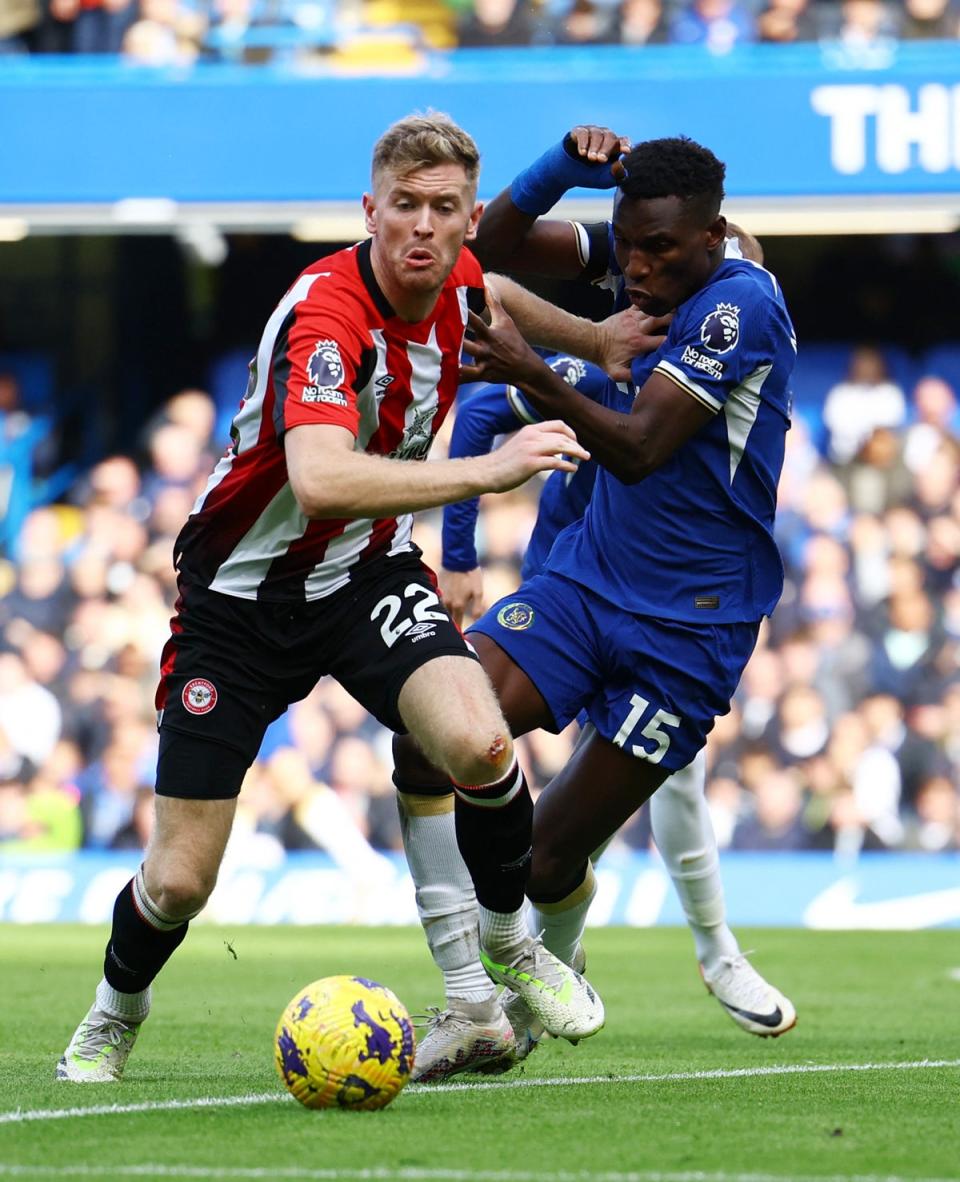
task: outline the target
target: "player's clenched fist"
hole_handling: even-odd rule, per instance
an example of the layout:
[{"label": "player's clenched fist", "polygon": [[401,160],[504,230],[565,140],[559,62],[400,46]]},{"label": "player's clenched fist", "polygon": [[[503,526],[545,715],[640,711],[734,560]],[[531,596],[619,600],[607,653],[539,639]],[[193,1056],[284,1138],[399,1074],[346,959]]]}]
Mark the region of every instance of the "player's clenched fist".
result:
[{"label": "player's clenched fist", "polygon": [[595,125],[578,125],[571,129],[564,141],[564,146],[568,153],[593,162],[602,163],[615,161],[630,150],[632,141],[627,137],[618,135],[609,128]]}]

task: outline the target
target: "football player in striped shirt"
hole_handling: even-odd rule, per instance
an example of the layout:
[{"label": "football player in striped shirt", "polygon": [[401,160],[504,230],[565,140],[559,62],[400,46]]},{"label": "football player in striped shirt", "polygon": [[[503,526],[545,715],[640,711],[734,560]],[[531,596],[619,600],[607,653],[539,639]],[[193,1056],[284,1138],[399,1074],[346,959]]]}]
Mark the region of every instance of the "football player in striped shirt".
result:
[{"label": "football player in striped shirt", "polygon": [[528,426],[496,454],[422,464],[455,395],[467,315],[483,303],[483,273],[465,243],[474,238],[481,210],[476,198],[479,156],[473,140],[446,116],[431,113],[399,121],[374,148],[371,191],[363,199],[369,240],[314,262],[295,280],[266,324],[225,454],[217,465],[175,544],[179,597],[163,655],[157,701],[160,739],[156,786],[156,827],[142,866],[117,897],[101,980],[92,1005],[58,1063],[56,1078],[77,1082],[118,1081],[151,1002],[152,983],[213,891],[244,777],[269,723],[330,673],[383,724],[414,737],[418,746],[453,782],[467,816],[464,841],[483,842],[493,858],[476,869],[484,947],[551,1032],[571,1039],[589,1036],[603,1024],[603,1005],[581,976],[525,934],[521,911],[530,858],[532,805],[500,707],[476,656],[439,600],[435,579],[410,537],[414,511],[517,485],[539,470],[571,471],[588,454],[569,427],[557,420]]}]

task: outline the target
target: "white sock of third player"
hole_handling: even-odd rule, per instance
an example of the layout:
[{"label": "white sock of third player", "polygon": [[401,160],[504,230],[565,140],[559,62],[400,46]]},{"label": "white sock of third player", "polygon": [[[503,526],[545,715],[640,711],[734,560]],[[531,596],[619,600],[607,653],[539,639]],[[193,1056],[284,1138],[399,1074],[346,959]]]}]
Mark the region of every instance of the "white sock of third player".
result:
[{"label": "white sock of third player", "polygon": [[448,1004],[459,1000],[475,1003],[493,1001],[495,987],[480,964],[476,898],[472,881],[458,849],[455,828],[453,794],[433,796],[397,793],[404,849],[415,887],[418,912],[434,962],[443,974]]},{"label": "white sock of third player", "polygon": [[723,956],[736,956],[739,952],[738,943],[727,924],[717,845],[704,795],[705,757],[702,751],[690,765],[668,777],[651,799],[651,824],[654,840],[674,883],[694,939],[698,961],[709,972]]}]

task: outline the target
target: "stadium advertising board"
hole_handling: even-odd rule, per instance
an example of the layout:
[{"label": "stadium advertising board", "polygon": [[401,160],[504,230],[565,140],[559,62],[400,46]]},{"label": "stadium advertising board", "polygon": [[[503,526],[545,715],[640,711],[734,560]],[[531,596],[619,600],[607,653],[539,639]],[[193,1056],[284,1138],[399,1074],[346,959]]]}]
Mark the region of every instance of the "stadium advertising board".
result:
[{"label": "stadium advertising board", "polygon": [[[483,194],[495,194],[530,158],[531,146],[547,145],[577,122],[605,123],[638,139],[683,133],[708,144],[727,162],[730,197],[949,194],[960,189],[960,57],[954,44],[913,44],[853,58],[819,46],[751,46],[721,59],[678,46],[625,49],[509,51],[467,51],[427,58],[415,76],[350,78],[265,67],[203,66],[184,72],[76,62],[14,61],[0,76],[0,123],[4,128],[5,167],[0,178],[0,204],[76,202],[102,203],[141,198],[179,202],[355,202],[367,184],[368,149],[384,126],[404,112],[431,106],[447,111],[473,133],[484,150]],[[516,134],[518,105],[523,113],[523,135]]]},{"label": "stadium advertising board", "polygon": [[[830,854],[739,854],[726,851],[721,858],[729,920],[732,925],[792,926],[822,929],[913,930],[935,927],[960,927],[960,855],[867,854],[854,861],[838,860]],[[413,885],[400,855],[365,862],[361,872],[337,866],[327,855],[303,853],[269,866],[228,858],[203,920],[224,924],[331,924],[416,925]],[[29,923],[54,922],[109,923],[116,895],[140,864],[139,854],[87,853],[56,858],[6,856],[0,871],[0,922]],[[663,865],[651,855],[610,852],[597,868],[598,892],[588,922],[641,927],[684,924],[682,911]]]}]

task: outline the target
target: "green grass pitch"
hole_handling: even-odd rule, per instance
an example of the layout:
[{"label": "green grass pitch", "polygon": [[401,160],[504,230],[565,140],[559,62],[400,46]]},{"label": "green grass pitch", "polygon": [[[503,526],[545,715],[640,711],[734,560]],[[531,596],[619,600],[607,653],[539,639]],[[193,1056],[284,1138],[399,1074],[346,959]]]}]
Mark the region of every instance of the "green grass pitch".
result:
[{"label": "green grass pitch", "polygon": [[[686,930],[605,929],[588,932],[589,975],[606,1001],[607,1026],[599,1035],[577,1047],[550,1040],[519,1071],[454,1089],[409,1088],[382,1113],[310,1112],[285,1099],[272,1062],[272,1033],[283,1006],[301,986],[320,976],[350,972],[382,980],[415,1012],[440,1001],[439,984],[418,931],[411,929],[217,928],[198,923],[155,987],[154,1007],[120,1085],[69,1085],[52,1081],[54,1063],[91,999],[106,933],[90,927],[0,927],[0,1179],[301,1179],[430,1182],[757,1182],[793,1179],[843,1180],[960,1179],[960,942],[957,931],[843,934],[771,929],[739,933],[756,966],[794,999],[800,1025],[778,1041],[743,1034],[704,992]],[[133,1110],[90,1113],[109,1104]]]}]

